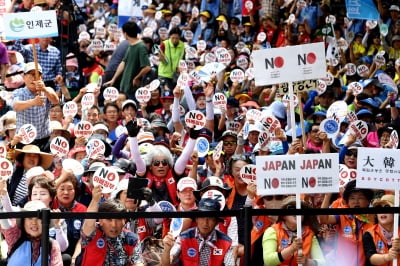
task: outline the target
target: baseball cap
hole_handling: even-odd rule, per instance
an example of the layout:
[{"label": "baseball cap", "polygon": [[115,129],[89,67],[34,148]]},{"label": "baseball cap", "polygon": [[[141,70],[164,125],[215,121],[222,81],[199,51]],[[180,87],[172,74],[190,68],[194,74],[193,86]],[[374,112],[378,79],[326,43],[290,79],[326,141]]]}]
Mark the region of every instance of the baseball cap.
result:
[{"label": "baseball cap", "polygon": [[238,135],[237,132],[229,130],[225,131],[219,139],[219,141],[223,140],[226,137],[230,136],[236,138],[237,138]]},{"label": "baseball cap", "polygon": [[193,178],[189,177],[186,177],[182,178],[178,181],[177,186],[178,191],[182,191],[186,188],[192,188],[193,190],[197,190],[197,184],[195,180]]},{"label": "baseball cap", "polygon": [[[35,70],[35,63],[33,62],[28,62],[30,63],[25,64],[24,68],[24,72],[25,74],[33,70]],[[42,69],[40,65],[38,64],[37,63],[38,70],[41,74],[42,73]]]},{"label": "baseball cap", "polygon": [[137,106],[135,102],[135,101],[129,99],[129,100],[124,101],[122,104],[122,110],[126,109],[124,108],[130,105],[131,106],[137,111]]}]

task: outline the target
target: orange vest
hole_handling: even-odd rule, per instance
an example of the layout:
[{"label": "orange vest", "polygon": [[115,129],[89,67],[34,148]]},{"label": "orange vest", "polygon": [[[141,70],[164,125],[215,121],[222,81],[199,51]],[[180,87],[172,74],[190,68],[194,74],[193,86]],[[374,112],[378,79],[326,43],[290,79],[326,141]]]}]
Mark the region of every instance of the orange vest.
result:
[{"label": "orange vest", "polygon": [[365,257],[362,240],[362,236],[367,230],[373,226],[372,222],[368,224],[360,221],[353,216],[347,215],[340,215],[340,222],[338,225],[338,239],[336,247],[336,261],[337,265],[364,265],[365,261]]},{"label": "orange vest", "polygon": [[[289,237],[286,231],[283,227],[282,221],[280,221],[275,224],[271,226],[276,230],[277,240],[277,244],[278,248],[277,251],[280,252],[285,248],[289,246],[290,246],[291,243],[289,243]],[[310,258],[311,256],[312,238],[313,240],[314,233],[309,226],[305,226],[303,227],[302,238],[302,242],[303,244],[302,249],[302,253],[307,257],[305,258]],[[297,265],[297,253],[296,253],[292,256],[288,258],[283,262],[279,265]]]},{"label": "orange vest", "polygon": [[[379,254],[387,254],[389,251],[387,242],[384,236],[379,225],[377,224],[375,224],[375,225],[368,229],[367,231],[371,234],[373,241],[374,244],[376,248],[376,253]],[[392,262],[388,262],[390,263],[382,264],[381,265],[381,266],[388,265],[392,265]],[[399,259],[397,265],[400,265],[400,261]]]}]

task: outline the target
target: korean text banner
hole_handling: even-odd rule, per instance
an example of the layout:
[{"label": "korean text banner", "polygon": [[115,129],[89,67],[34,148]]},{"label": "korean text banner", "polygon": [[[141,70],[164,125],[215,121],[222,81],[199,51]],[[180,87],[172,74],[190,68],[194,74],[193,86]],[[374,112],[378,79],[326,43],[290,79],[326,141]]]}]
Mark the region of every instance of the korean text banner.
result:
[{"label": "korean text banner", "polygon": [[257,195],[277,195],[303,193],[305,194],[314,193],[324,193],[339,192],[339,172],[338,155],[334,153],[321,154],[316,154],[289,155],[267,156],[256,156],[256,173]]},{"label": "korean text banner", "polygon": [[346,0],[346,4],[347,16],[351,19],[358,19],[373,20],[378,21],[380,17],[379,13],[376,6],[375,5],[372,0]]},{"label": "korean text banner", "polygon": [[4,31],[6,40],[26,39],[31,38],[38,38],[51,37],[58,36],[58,29],[56,16],[56,12],[54,9],[49,11],[28,12],[12,13],[8,13],[4,14]]},{"label": "korean text banner", "polygon": [[326,74],[326,64],[324,42],[320,42],[318,43],[314,43],[280,48],[266,49],[253,51],[252,56],[255,72],[255,82],[256,86],[268,85],[281,83],[323,78]]},{"label": "korean text banner", "polygon": [[357,187],[374,189],[395,190],[399,190],[400,186],[400,149],[366,148],[358,148],[357,163]]}]

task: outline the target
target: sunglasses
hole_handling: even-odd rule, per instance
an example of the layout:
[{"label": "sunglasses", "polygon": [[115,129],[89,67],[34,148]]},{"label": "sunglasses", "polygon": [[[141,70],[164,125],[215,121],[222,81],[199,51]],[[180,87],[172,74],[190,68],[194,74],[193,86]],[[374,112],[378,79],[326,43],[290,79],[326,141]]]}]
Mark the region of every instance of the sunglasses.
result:
[{"label": "sunglasses", "polygon": [[274,196],[264,196],[263,199],[267,201],[278,200],[282,200],[286,197],[282,195],[276,195]]},{"label": "sunglasses", "polygon": [[313,129],[312,128],[311,133],[318,133],[319,131],[319,129]]},{"label": "sunglasses", "polygon": [[223,144],[226,145],[235,145],[238,143],[235,141],[224,141]]},{"label": "sunglasses", "polygon": [[382,206],[383,205],[378,205],[374,207],[377,208],[391,208],[391,206],[390,205],[386,205]]},{"label": "sunglasses", "polygon": [[80,48],[83,49],[88,47],[90,45],[80,45]]},{"label": "sunglasses", "polygon": [[375,120],[375,123],[379,124],[384,123],[386,123],[386,121],[384,120],[377,119],[379,120]]},{"label": "sunglasses", "polygon": [[346,155],[350,157],[352,156],[357,157],[358,153],[351,150],[347,150],[345,154]]},{"label": "sunglasses", "polygon": [[153,166],[160,166],[158,165],[162,164],[162,166],[166,166],[168,165],[168,161],[164,159],[165,160],[154,160],[152,163]]}]

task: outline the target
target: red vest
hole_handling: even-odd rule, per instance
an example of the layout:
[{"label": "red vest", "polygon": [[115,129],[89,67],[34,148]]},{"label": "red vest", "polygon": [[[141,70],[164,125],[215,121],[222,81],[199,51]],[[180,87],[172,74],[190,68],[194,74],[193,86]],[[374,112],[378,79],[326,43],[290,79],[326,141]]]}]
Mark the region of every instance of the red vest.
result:
[{"label": "red vest", "polygon": [[[82,258],[82,262],[81,265],[99,266],[103,265],[106,258],[107,250],[107,245],[106,240],[103,236],[103,232],[101,230],[97,229],[96,230],[96,234],[94,238],[91,240],[87,246],[82,246],[82,248],[85,248]],[[135,245],[129,245],[126,243],[124,243],[124,248],[127,253],[128,257],[132,256]]]},{"label": "red vest", "polygon": [[147,173],[146,177],[149,181],[148,186],[151,190],[154,183],[155,182],[165,182],[171,202],[173,205],[178,206],[179,203],[177,199],[177,191],[176,193],[177,188],[177,184],[170,168],[167,173],[166,177],[162,178],[156,177],[149,171]]},{"label": "red vest", "polygon": [[[199,247],[197,239],[195,238],[195,234],[196,228],[192,228],[187,230],[180,235],[181,239],[181,251],[180,260],[183,266],[189,266],[200,265],[199,252]],[[226,235],[216,230],[217,236],[217,241],[212,243],[218,248],[211,248],[211,253],[208,266],[213,266],[224,265],[224,259],[225,255],[231,246],[232,240]]]},{"label": "red vest", "polygon": [[[286,231],[283,227],[281,221],[271,226],[275,229],[277,237],[277,251],[280,252],[285,248],[290,245],[289,240],[290,242],[289,237]],[[302,242],[303,244],[302,249],[302,253],[308,258],[312,257],[311,256],[312,238],[313,240],[314,233],[310,228],[309,226],[305,226],[303,227],[302,238]],[[281,265],[297,265],[297,261],[296,259],[297,253],[295,253],[294,257],[290,257],[280,264]]]}]

